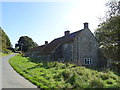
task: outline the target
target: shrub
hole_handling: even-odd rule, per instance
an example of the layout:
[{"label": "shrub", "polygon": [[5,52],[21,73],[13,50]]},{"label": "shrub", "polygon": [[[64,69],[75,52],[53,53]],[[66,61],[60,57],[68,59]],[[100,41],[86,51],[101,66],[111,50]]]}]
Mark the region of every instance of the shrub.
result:
[{"label": "shrub", "polygon": [[111,79],[109,79],[105,81],[107,85],[108,84],[114,84],[115,82],[115,80]]},{"label": "shrub", "polygon": [[103,88],[104,86],[103,82],[99,79],[94,79],[90,81],[89,86],[92,88]]},{"label": "shrub", "polygon": [[47,65],[49,68],[55,67],[55,64],[57,63],[53,62],[48,62]]},{"label": "shrub", "polygon": [[100,75],[102,79],[103,80],[109,79],[109,74],[103,73]]},{"label": "shrub", "polygon": [[84,69],[83,69],[76,67],[74,70],[77,74],[82,75],[84,75],[85,74]]},{"label": "shrub", "polygon": [[66,67],[66,65],[62,63],[56,62],[55,63],[55,68],[58,69],[65,69]]},{"label": "shrub", "polygon": [[65,88],[73,88],[73,87],[70,83],[66,83]]},{"label": "shrub", "polygon": [[76,81],[77,81],[79,77],[79,75],[75,73],[73,73],[71,77],[68,78],[67,82],[73,85],[73,83],[74,85]]},{"label": "shrub", "polygon": [[[31,62],[31,59],[29,58],[18,56],[14,56],[16,57],[11,58],[9,62],[17,72],[18,72],[27,79],[29,80],[36,85],[41,88],[51,88],[51,90],[60,88],[60,90],[63,89],[71,88],[77,90],[82,90],[84,88],[116,88],[114,87],[120,88],[120,84],[119,86],[120,81],[120,77],[114,73],[109,71],[105,72],[107,73],[101,72],[100,72],[82,67],[77,66],[67,63],[66,64],[57,62]],[[33,58],[32,61],[34,61]],[[95,79],[92,79],[93,78]]]},{"label": "shrub", "polygon": [[66,69],[61,73],[64,79],[65,80],[66,80],[71,76],[73,72],[69,71],[71,70]]},{"label": "shrub", "polygon": [[113,84],[113,82],[108,80],[107,79],[107,84]]},{"label": "shrub", "polygon": [[120,89],[120,84],[113,84],[115,85],[111,85],[106,88],[115,88],[113,89],[117,88],[115,89],[117,90],[118,87],[118,90]]},{"label": "shrub", "polygon": [[65,64],[67,68],[75,68],[77,66],[69,63],[67,63]]}]

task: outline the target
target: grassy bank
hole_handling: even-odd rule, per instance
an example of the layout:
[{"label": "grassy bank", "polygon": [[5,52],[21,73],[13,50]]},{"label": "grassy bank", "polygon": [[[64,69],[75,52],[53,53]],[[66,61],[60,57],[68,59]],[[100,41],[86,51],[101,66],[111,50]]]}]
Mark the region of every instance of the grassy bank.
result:
[{"label": "grassy bank", "polygon": [[[2,49],[2,50],[0,49],[0,57],[9,55],[10,54],[14,53],[11,50],[8,50],[8,49]],[[2,52],[3,51],[3,52]]]},{"label": "grassy bank", "polygon": [[10,54],[0,52],[0,57],[9,55]]},{"label": "grassy bank", "polygon": [[103,72],[99,72],[94,70],[88,69],[84,67],[80,67],[70,64],[66,64],[55,62],[44,62],[38,63],[32,62],[30,61],[35,61],[29,58],[19,56],[15,56],[10,59],[9,62],[17,72],[18,72],[23,76],[34,84],[41,88],[76,88],[74,89],[79,88],[120,88],[120,77],[112,72],[110,71]]}]

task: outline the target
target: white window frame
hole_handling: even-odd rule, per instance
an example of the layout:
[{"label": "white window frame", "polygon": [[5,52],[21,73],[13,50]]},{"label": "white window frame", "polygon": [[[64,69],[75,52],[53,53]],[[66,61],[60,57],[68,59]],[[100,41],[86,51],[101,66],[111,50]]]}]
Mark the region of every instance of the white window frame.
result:
[{"label": "white window frame", "polygon": [[87,65],[91,65],[92,63],[92,58],[84,58],[84,64]]}]

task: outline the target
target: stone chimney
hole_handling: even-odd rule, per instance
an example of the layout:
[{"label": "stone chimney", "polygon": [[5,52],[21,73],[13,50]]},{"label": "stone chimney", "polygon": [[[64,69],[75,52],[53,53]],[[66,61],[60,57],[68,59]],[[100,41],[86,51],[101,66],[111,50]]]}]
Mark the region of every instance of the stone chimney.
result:
[{"label": "stone chimney", "polygon": [[65,36],[66,36],[70,34],[70,31],[68,30],[64,32]]},{"label": "stone chimney", "polygon": [[86,21],[84,24],[84,29],[88,28],[88,23]]},{"label": "stone chimney", "polygon": [[45,45],[49,44],[48,43],[48,41],[45,41]]}]

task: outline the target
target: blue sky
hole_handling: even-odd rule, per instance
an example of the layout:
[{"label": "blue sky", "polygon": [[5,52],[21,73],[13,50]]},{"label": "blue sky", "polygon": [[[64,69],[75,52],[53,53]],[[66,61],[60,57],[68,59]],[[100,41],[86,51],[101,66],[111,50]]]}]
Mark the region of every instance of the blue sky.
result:
[{"label": "blue sky", "polygon": [[68,29],[70,32],[74,32],[83,28],[83,24],[84,22],[88,22],[89,24],[89,26],[92,32],[94,32],[94,30],[97,26],[99,23],[99,22],[98,18],[104,15],[104,8],[105,10],[104,4],[105,4],[107,0],[93,0],[95,2],[90,2],[86,0],[80,0],[80,2],[57,2],[2,2],[2,24],[1,26],[5,32],[6,32],[10,39],[13,45],[17,42],[20,36],[28,36],[30,37],[36,42],[40,45],[44,44],[44,41],[48,41],[49,42],[56,38],[60,37],[64,35],[64,31]]}]

